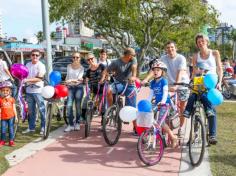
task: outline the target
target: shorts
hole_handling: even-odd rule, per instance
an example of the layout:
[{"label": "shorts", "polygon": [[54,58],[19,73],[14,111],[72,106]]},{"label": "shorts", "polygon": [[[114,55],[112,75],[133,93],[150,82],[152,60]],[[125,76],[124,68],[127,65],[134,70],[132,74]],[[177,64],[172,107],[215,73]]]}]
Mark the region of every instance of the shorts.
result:
[{"label": "shorts", "polygon": [[190,93],[190,90],[188,89],[178,89],[177,92],[178,97],[179,101],[187,101],[189,97]]}]

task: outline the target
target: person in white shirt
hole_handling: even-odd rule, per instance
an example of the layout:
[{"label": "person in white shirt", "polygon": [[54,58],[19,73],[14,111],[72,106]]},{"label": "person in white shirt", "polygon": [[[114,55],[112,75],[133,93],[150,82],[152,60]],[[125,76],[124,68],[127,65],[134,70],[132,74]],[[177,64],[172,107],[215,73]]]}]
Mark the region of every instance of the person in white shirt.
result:
[{"label": "person in white shirt", "polygon": [[[74,130],[80,130],[81,107],[81,103],[83,96],[84,92],[82,83],[83,83],[84,68],[80,63],[80,53],[76,52],[72,55],[73,62],[67,66],[67,73],[66,80],[66,84],[68,87],[69,92],[67,102],[67,116],[69,120],[69,124],[64,131],[67,132]],[[73,104],[75,100],[76,108],[76,116],[75,125],[74,123],[73,108]]]},{"label": "person in white shirt", "polygon": [[41,118],[41,128],[40,133],[42,136],[45,130],[46,110],[44,100],[41,94],[41,91],[44,85],[43,79],[45,75],[46,71],[45,65],[39,60],[41,56],[41,54],[39,50],[35,49],[31,51],[31,62],[27,63],[26,66],[28,68],[29,72],[28,77],[22,81],[27,85],[26,90],[26,100],[28,104],[28,121],[29,125],[27,130],[23,131],[23,133],[35,132],[36,123],[36,103],[39,110],[39,111]]},{"label": "person in white shirt", "polygon": [[108,59],[107,58],[107,51],[105,49],[101,49],[99,53],[99,57],[100,56],[98,60],[98,64],[102,64],[107,68],[111,63],[112,62]]},{"label": "person in white shirt", "polygon": [[16,86],[14,84],[14,80],[8,68],[6,61],[3,60],[3,56],[4,55],[0,54],[0,82],[4,82],[7,81],[11,82],[13,86],[12,89],[12,95],[15,99],[17,93]]}]

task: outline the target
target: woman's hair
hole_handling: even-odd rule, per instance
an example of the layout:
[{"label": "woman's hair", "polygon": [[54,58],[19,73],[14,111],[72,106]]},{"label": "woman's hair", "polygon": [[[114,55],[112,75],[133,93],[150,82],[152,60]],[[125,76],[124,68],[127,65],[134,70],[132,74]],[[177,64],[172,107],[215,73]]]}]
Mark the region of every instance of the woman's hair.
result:
[{"label": "woman's hair", "polygon": [[197,46],[197,40],[200,38],[205,39],[208,43],[209,46],[209,41],[210,43],[208,36],[206,36],[206,35],[202,33],[198,33],[195,37],[195,43]]}]

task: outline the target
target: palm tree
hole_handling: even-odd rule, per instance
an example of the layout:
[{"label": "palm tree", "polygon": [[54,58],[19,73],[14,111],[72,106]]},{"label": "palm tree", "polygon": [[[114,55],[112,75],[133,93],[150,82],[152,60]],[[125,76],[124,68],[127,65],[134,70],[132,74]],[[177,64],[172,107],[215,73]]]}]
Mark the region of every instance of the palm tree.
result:
[{"label": "palm tree", "polygon": [[44,39],[44,35],[42,31],[40,31],[36,34],[34,35],[36,36],[38,40],[38,44],[42,42]]}]

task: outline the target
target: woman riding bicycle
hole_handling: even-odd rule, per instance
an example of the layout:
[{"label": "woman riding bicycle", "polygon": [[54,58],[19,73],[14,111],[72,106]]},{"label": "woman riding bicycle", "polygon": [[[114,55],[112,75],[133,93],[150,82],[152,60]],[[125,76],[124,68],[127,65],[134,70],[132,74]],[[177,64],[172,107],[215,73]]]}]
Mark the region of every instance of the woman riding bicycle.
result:
[{"label": "woman riding bicycle", "polygon": [[[94,55],[92,54],[88,54],[87,59],[88,64],[89,62],[89,68],[85,74],[86,84],[88,84],[90,91],[90,93],[93,93],[93,95],[97,95],[97,93],[100,97],[103,93],[104,83],[106,74],[105,70],[105,66],[102,64],[98,64],[96,59]],[[83,103],[83,109],[82,111],[83,115],[82,115],[84,118],[86,111],[85,109],[87,104],[88,98],[88,96]],[[103,107],[101,114],[102,112],[102,116],[101,125],[102,125],[103,116],[105,112]],[[96,103],[98,103],[97,101]]]},{"label": "woman riding bicycle", "polygon": [[[170,98],[168,94],[168,82],[166,78],[164,77],[166,73],[167,69],[167,66],[162,62],[159,61],[154,63],[153,64],[151,67],[154,76],[154,80],[151,81],[150,86],[151,89],[150,94],[148,99],[151,101],[153,97],[154,95],[155,97],[155,106],[167,104],[170,104]],[[173,134],[172,130],[169,127],[165,122],[164,124],[163,122],[162,127],[166,133],[167,132],[170,137],[171,141],[171,145],[172,147],[176,147],[177,145],[177,136]],[[165,112],[162,112],[166,110],[165,108],[160,107],[159,115],[158,119],[157,120],[158,124],[162,124],[158,121],[160,121],[159,116],[160,118],[163,116],[160,114],[165,114]]]}]

